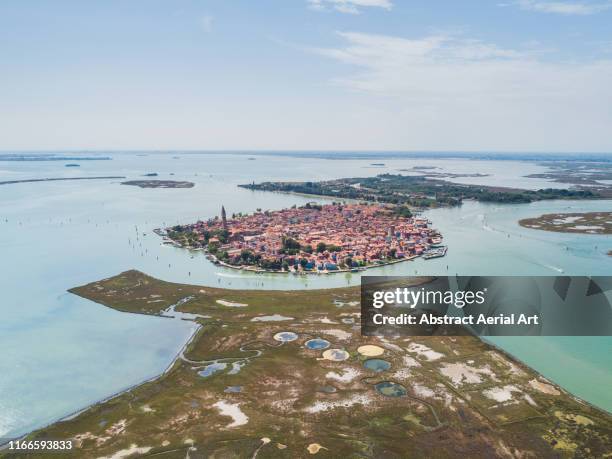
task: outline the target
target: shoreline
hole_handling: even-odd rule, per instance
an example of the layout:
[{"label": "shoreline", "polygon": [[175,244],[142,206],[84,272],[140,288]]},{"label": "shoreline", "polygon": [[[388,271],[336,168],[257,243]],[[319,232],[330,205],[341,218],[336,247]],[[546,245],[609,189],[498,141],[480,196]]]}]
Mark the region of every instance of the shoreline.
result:
[{"label": "shoreline", "polygon": [[[386,266],[416,259],[421,257],[421,255],[415,255],[378,264],[350,269],[346,269],[315,271],[283,271],[260,269],[251,269],[247,264],[247,268],[243,265],[239,266],[231,265],[219,260],[213,255],[206,252],[208,256],[213,258],[213,260],[208,260],[214,264],[240,271],[250,272],[258,274],[282,274],[305,275],[324,275],[344,273],[356,273],[363,272],[369,269],[381,268]],[[185,247],[179,245],[178,247],[183,249],[194,250],[193,248]]]}]

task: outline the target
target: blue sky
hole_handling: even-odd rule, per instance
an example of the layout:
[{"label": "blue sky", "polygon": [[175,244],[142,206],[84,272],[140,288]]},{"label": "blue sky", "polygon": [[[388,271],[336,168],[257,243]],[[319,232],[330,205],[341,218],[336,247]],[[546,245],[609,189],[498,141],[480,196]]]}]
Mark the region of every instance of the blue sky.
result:
[{"label": "blue sky", "polygon": [[1,0],[0,5],[0,149],[186,149],[355,150],[612,151],[612,0],[555,1],[529,0],[474,1],[326,0],[227,0],[67,1]]}]

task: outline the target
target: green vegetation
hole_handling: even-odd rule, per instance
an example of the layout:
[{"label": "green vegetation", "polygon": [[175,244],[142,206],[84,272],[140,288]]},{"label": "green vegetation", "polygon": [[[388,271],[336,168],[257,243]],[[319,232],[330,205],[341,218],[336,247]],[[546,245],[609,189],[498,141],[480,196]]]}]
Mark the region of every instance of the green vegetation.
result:
[{"label": "green vegetation", "polygon": [[284,237],[282,241],[282,248],[278,251],[282,254],[293,255],[299,254],[298,253],[305,248],[305,246],[301,246],[299,242],[292,238],[288,237]]},{"label": "green vegetation", "polygon": [[[309,448],[321,457],[365,457],[388,458],[419,457],[508,457],[508,450],[516,457],[606,457],[612,437],[611,416],[584,404],[485,343],[471,336],[452,337],[444,336],[381,339],[363,336],[346,321],[359,313],[359,288],[300,291],[240,291],[165,282],[132,270],[114,277],[70,290],[74,293],[118,310],[155,315],[184,299],[177,311],[199,314],[200,330],[169,371],[157,378],[86,410],[75,417],[34,432],[25,440],[72,439],[76,448],[62,454],[67,458],[127,457],[129,452],[166,458],[204,457],[217,458],[281,458],[310,457]],[[392,366],[379,374],[366,370],[357,349],[367,343],[384,348],[383,358]],[[321,359],[321,351],[308,350],[303,343],[317,336],[331,341],[331,347],[348,350],[350,359],[339,363]],[[373,386],[382,381],[394,381],[406,387],[406,396],[392,398],[379,394]],[[227,367],[205,378],[197,373],[219,358]],[[299,339],[282,345],[272,337],[280,331],[295,331]],[[265,322],[252,320],[276,313],[288,320]],[[237,419],[221,410],[229,406],[242,417]],[[18,457],[14,452],[3,450],[0,457]],[[31,452],[27,457],[47,457],[46,453]],[[469,379],[456,376],[470,373]]]},{"label": "green vegetation", "polygon": [[[210,253],[217,254],[217,250],[219,246],[228,242],[229,238],[229,233],[227,230],[221,229],[210,231],[205,231],[201,234],[193,231],[191,225],[176,225],[168,229],[168,237],[183,246],[193,248],[199,248],[203,247],[207,248]],[[200,236],[202,236],[203,240],[200,240]]]},{"label": "green vegetation", "polygon": [[394,213],[399,216],[402,217],[407,218],[411,218],[413,215],[412,211],[409,206],[403,205],[399,205],[395,207],[394,208]]},{"label": "green vegetation", "polygon": [[337,252],[341,250],[341,247],[338,246],[333,244],[327,244],[323,242],[319,242],[316,247],[316,251],[317,253],[321,253],[326,251],[331,252]]},{"label": "green vegetation", "polygon": [[536,191],[475,185],[463,185],[425,177],[387,174],[382,174],[375,177],[357,178],[348,178],[319,182],[266,182],[259,184],[241,185],[242,187],[256,190],[301,193],[375,202],[399,204],[398,212],[406,212],[411,208],[425,208],[460,205],[465,198],[484,202],[516,204],[551,199],[598,199],[600,195],[588,190],[542,189]]}]

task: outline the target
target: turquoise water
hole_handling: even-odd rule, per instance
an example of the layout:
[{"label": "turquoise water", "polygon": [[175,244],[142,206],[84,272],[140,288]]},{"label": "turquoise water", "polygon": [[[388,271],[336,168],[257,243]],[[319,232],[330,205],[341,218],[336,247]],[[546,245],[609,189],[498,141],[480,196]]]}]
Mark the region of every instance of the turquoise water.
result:
[{"label": "turquoise water", "polygon": [[388,370],[392,366],[388,361],[381,359],[370,359],[363,362],[363,366],[367,369],[376,372],[383,372]]},{"label": "turquoise water", "polygon": [[326,349],[330,346],[330,342],[324,339],[318,338],[314,339],[312,339],[306,342],[305,345],[308,349],[313,350],[322,350]]},{"label": "turquoise water", "polygon": [[[193,189],[145,189],[123,186],[112,180],[36,183],[0,186],[0,287],[2,291],[0,333],[0,437],[15,436],[43,425],[163,371],[194,330],[190,322],[120,313],[67,293],[66,289],[135,268],[166,280],[233,288],[291,289],[332,287],[358,284],[360,275],[350,273],[325,276],[282,276],[249,274],[217,267],[206,260],[203,255],[161,245],[152,230],[158,226],[189,222],[218,214],[222,203],[229,213],[281,208],[310,201],[307,197],[249,191],[235,187],[239,184],[267,180],[317,180],[350,176],[367,176],[419,165],[435,165],[452,172],[486,172],[494,175],[465,181],[537,188],[547,185],[544,180],[526,179],[522,175],[545,171],[535,164],[509,161],[435,160],[385,160],[386,167],[370,167],[371,160],[332,160],[259,156],[253,162],[242,156],[177,154],[167,155],[111,154],[113,161],[81,162],[79,168],[65,168],[63,162],[0,163],[0,181],[31,178],[123,175],[136,180],[146,173],[159,172],[159,179],[190,180],[197,184]],[[381,275],[428,274],[501,275],[612,274],[612,258],[604,254],[612,248],[612,242],[608,236],[554,234],[519,227],[516,220],[546,212],[596,210],[610,210],[611,201],[573,202],[557,201],[505,207],[466,202],[461,208],[431,210],[428,215],[443,233],[450,250],[445,258],[402,263],[367,272]],[[505,339],[495,342],[580,397],[612,411],[612,370],[609,360],[612,342],[609,338],[545,338],[534,341]]]}]

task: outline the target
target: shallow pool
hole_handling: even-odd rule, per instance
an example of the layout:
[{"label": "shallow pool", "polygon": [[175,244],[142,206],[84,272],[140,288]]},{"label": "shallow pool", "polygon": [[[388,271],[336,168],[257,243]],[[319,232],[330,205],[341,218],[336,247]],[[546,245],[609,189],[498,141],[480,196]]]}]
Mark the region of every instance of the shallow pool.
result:
[{"label": "shallow pool", "polygon": [[284,342],[290,342],[295,340],[299,337],[296,333],[292,332],[280,332],[274,335],[274,339],[277,341]]},{"label": "shallow pool", "polygon": [[329,349],[325,351],[324,350],[323,355],[322,355],[324,359],[334,361],[343,361],[348,359],[350,354],[346,351],[341,349]]},{"label": "shallow pool", "polygon": [[376,372],[382,372],[388,370],[391,366],[390,362],[382,359],[371,359],[364,361],[363,366],[367,369]]},{"label": "shallow pool", "polygon": [[385,396],[392,397],[398,397],[405,396],[407,393],[406,389],[401,385],[399,384],[387,381],[379,383],[375,385],[376,390],[380,393]]},{"label": "shallow pool", "polygon": [[198,374],[199,375],[203,377],[207,377],[225,369],[226,369],[227,365],[227,364],[219,362],[215,362],[206,366],[203,370],[199,371]]},{"label": "shallow pool", "polygon": [[330,346],[330,342],[324,339],[318,338],[314,339],[312,339],[306,342],[305,345],[308,349],[315,350],[321,350],[326,349]]}]

